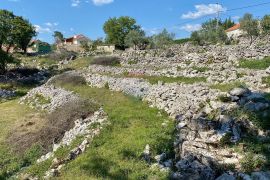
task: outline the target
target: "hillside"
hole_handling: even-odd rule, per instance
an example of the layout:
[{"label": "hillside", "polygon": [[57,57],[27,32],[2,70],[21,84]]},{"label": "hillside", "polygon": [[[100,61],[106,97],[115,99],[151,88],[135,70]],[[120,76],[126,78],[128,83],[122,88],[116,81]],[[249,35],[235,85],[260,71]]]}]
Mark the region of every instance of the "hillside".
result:
[{"label": "hillside", "polygon": [[221,179],[231,178],[256,179],[269,178],[270,153],[269,148],[270,109],[269,88],[270,47],[268,41],[261,41],[251,46],[243,44],[235,45],[223,45],[195,46],[188,43],[170,46],[164,49],[128,51],[120,51],[108,56],[96,56],[86,53],[79,55],[77,59],[69,58],[64,61],[58,61],[45,57],[20,57],[24,66],[0,78],[1,115],[0,152],[0,178],[41,179],[45,178],[68,179]]}]

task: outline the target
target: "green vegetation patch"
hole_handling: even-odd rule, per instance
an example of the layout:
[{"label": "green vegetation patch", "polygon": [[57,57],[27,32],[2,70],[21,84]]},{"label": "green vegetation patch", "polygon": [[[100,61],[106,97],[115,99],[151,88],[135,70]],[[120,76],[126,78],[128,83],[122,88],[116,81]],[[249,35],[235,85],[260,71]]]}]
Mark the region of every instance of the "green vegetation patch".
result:
[{"label": "green vegetation patch", "polygon": [[227,92],[237,87],[246,87],[245,83],[237,81],[236,82],[228,83],[222,83],[218,84],[210,85],[210,88],[215,89],[217,89],[223,92]]},{"label": "green vegetation patch", "polygon": [[[158,109],[153,108],[149,108],[147,104],[137,99],[118,92],[112,92],[104,88],[103,89],[93,88],[84,85],[76,86],[70,84],[64,86],[66,89],[74,91],[79,94],[84,98],[89,99],[93,99],[100,104],[102,104],[104,109],[108,114],[110,124],[106,126],[98,137],[95,137],[88,150],[82,155],[65,167],[62,173],[63,179],[133,179],[165,179],[169,176],[167,172],[161,172],[157,169],[150,169],[149,165],[145,162],[141,156],[146,145],[149,144],[151,148],[152,157],[165,151],[169,156],[173,157],[173,142],[174,124],[164,112],[160,114]],[[167,122],[167,126],[163,128],[162,123]]]},{"label": "green vegetation patch", "polygon": [[239,64],[239,68],[245,68],[252,69],[263,70],[269,67],[270,65],[270,57],[267,57],[261,60],[257,60],[253,59],[249,60],[245,59],[240,59]]},{"label": "green vegetation patch", "polygon": [[210,70],[210,68],[208,67],[201,67],[193,66],[192,69],[197,71],[200,72],[205,72]]},{"label": "green vegetation patch", "polygon": [[110,56],[99,56],[101,57],[97,57],[93,58],[92,62],[90,63],[93,64],[107,66],[120,66],[120,59],[118,57]]},{"label": "green vegetation patch", "polygon": [[30,119],[36,114],[33,110],[26,106],[19,104],[17,100],[14,100],[0,104],[0,115],[1,113],[0,122],[0,130],[1,128],[0,135],[0,179],[4,179],[8,177],[17,171],[22,167],[31,163],[40,155],[40,151],[39,147],[34,145],[23,153],[18,153],[14,151],[11,147],[11,145],[6,142],[10,134],[14,129],[13,128],[22,123],[25,119]]},{"label": "green vegetation patch", "polygon": [[[207,78],[203,77],[186,77],[182,76],[178,77],[174,77],[158,76],[138,76],[136,77],[142,78],[148,81],[152,84],[158,84],[159,81],[166,83],[179,83],[192,84],[202,82],[206,82]],[[131,76],[126,76],[129,77]]]},{"label": "green vegetation patch", "polygon": [[270,88],[270,76],[266,77],[263,77],[262,79],[262,83],[266,84],[268,88],[269,86]]}]

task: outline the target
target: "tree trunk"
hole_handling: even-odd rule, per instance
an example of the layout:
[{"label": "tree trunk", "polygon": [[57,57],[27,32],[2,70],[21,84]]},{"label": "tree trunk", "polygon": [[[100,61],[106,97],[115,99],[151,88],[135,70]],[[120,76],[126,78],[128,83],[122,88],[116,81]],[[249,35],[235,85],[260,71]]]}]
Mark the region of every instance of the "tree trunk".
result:
[{"label": "tree trunk", "polygon": [[6,50],[6,53],[9,53],[10,49],[11,49],[12,45],[9,45]]}]

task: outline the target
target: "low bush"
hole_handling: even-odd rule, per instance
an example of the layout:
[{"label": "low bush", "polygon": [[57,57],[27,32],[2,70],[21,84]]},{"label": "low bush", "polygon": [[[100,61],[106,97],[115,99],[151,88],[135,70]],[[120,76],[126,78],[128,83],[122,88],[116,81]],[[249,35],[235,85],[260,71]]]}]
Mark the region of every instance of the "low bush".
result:
[{"label": "low bush", "polygon": [[67,84],[71,84],[76,86],[77,85],[85,85],[86,83],[86,82],[85,78],[80,75],[76,73],[68,72],[64,72],[66,73],[63,73],[54,77],[47,82],[49,84],[54,84],[60,86]]},{"label": "low bush", "polygon": [[68,51],[64,49],[62,49],[58,52],[54,52],[50,53],[47,57],[50,59],[57,60],[55,61],[68,60],[72,60],[76,59],[77,55],[77,53],[72,51]]},{"label": "low bush", "polygon": [[[52,144],[57,143],[61,140],[65,133],[67,131],[74,127],[74,121],[78,119],[85,118],[89,116],[95,112],[99,108],[96,104],[91,101],[87,100],[80,99],[73,102],[67,103],[61,107],[60,107],[45,117],[44,123],[39,131],[33,132],[26,132],[22,137],[22,133],[18,132],[15,132],[10,135],[9,141],[15,151],[19,153],[24,153],[27,149],[31,148],[34,144],[38,144],[42,149],[42,153],[46,153],[52,149]],[[31,155],[37,152],[34,148],[33,153],[31,151],[29,156],[33,156]],[[32,157],[28,158],[31,161]],[[29,163],[31,162],[26,161]]]},{"label": "low bush", "polygon": [[241,169],[245,172],[249,173],[252,172],[257,169],[257,170],[262,168],[265,164],[266,162],[266,158],[265,160],[264,156],[260,155],[257,155],[253,153],[248,152],[250,153],[245,154],[244,158],[240,161],[241,165]]},{"label": "low bush", "polygon": [[270,76],[267,77],[263,77],[262,79],[262,83],[266,84],[268,88],[270,85]]},{"label": "low bush", "polygon": [[94,58],[92,62],[90,63],[93,64],[107,66],[119,66],[120,64],[120,59],[118,57],[110,56],[102,56]]}]

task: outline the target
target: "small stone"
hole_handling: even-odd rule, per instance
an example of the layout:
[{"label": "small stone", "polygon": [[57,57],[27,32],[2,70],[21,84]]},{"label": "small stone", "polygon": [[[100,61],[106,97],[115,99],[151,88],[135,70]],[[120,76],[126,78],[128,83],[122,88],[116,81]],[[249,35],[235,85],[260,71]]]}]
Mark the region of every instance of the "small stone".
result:
[{"label": "small stone", "polygon": [[245,94],[249,94],[250,92],[250,90],[246,88],[235,88],[228,93],[232,96],[244,96]]}]

